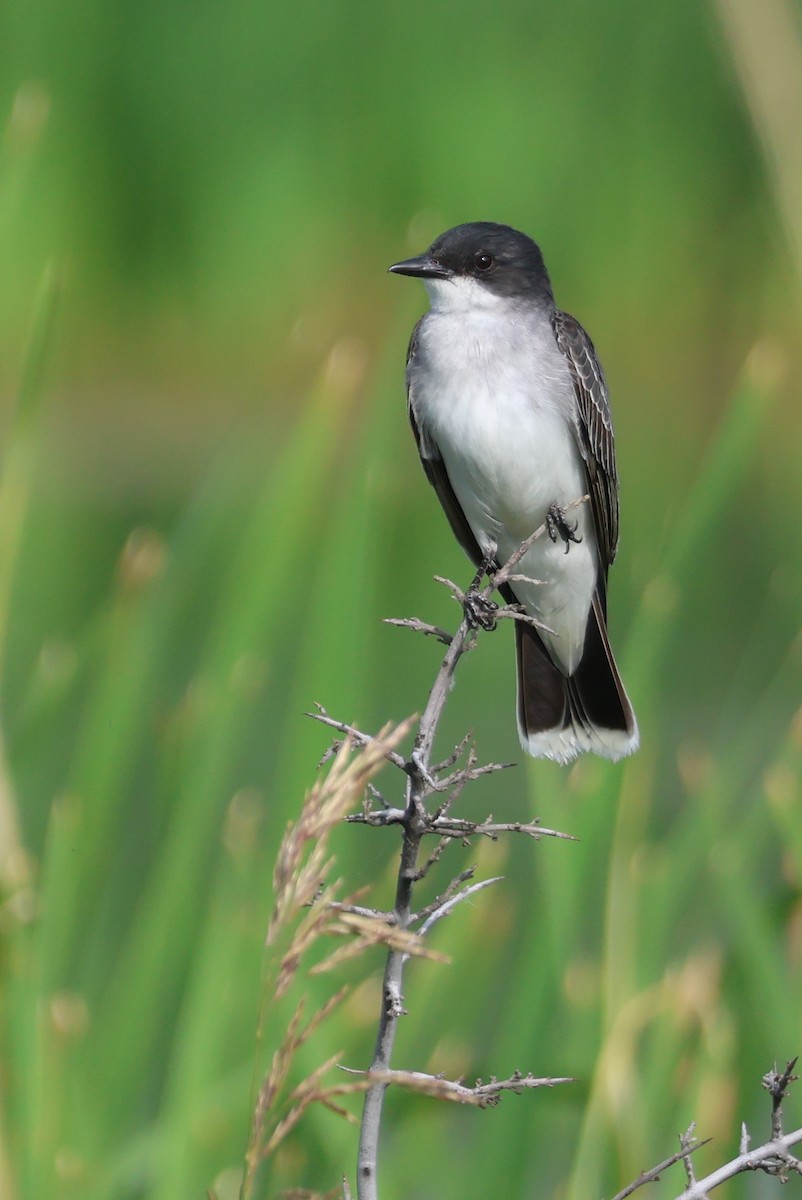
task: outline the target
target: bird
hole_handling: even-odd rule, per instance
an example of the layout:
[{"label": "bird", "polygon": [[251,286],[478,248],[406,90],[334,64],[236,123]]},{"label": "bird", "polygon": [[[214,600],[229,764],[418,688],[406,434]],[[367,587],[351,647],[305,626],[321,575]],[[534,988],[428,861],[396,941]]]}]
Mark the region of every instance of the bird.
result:
[{"label": "bird", "polygon": [[422,255],[391,264],[389,272],[422,279],[431,305],[413,329],[406,364],[408,414],[423,467],[460,545],[476,566],[496,570],[543,524],[547,532],[532,543],[515,570],[526,578],[500,584],[501,596],[539,624],[516,620],[517,724],[522,747],[529,755],[567,764],[586,751],[616,761],[634,752],[640,743],[637,721],[613,655],[607,629],[607,576],[617,552],[619,532],[619,486],[608,389],[593,343],[577,319],[556,307],[541,249],[529,236],[507,225],[483,221],[460,224],[440,235]]}]

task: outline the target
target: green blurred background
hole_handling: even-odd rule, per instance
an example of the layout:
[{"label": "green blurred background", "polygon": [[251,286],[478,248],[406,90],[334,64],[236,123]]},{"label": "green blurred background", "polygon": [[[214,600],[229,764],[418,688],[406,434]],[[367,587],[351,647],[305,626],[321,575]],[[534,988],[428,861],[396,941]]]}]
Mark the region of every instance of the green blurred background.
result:
[{"label": "green blurred background", "polygon": [[[798,10],[783,0],[597,4],[584,0],[370,6],[339,0],[304,5],[8,0],[0,13],[0,383],[4,440],[0,519],[3,757],[0,785],[0,1194],[4,1199],[234,1197],[248,1130],[263,942],[277,840],[315,774],[326,733],[301,715],[316,702],[370,730],[423,707],[439,649],[379,618],[410,615],[453,626],[459,614],[432,574],[469,575],[418,464],[404,409],[403,358],[424,290],[384,270],[457,222],[487,218],[520,226],[542,243],[559,301],[591,330],[611,382],[622,485],[622,545],[612,578],[612,633],[641,722],[643,750],[625,766],[529,764],[479,784],[461,803],[466,816],[539,817],[581,841],[449,849],[430,890],[470,863],[507,878],[440,926],[433,939],[453,965],[412,964],[396,1065],[476,1077],[522,1070],[577,1076],[570,1088],[514,1098],[485,1114],[391,1093],[382,1165],[384,1196],[603,1196],[667,1154],[691,1119],[716,1142],[699,1155],[701,1170],[735,1153],[739,1120],[768,1135],[761,1073],[802,1048],[800,605],[802,600],[799,341],[802,228],[802,59]],[[466,661],[443,726],[443,752],[470,727],[483,759],[517,759],[511,636],[504,628]],[[332,1188],[355,1161],[355,1131],[324,1110],[312,1112],[260,1186]],[[349,1066],[367,1065],[378,1001],[378,954],[348,972],[355,993],[301,1055],[300,1074],[341,1048]],[[336,845],[347,890],[374,882],[377,905],[389,904],[394,834],[349,828]],[[336,982],[325,976],[305,984],[319,1002]],[[286,1018],[267,1014],[268,1053]],[[394,800],[400,784],[385,774],[378,782]],[[752,1178],[731,1194],[764,1194]]]}]

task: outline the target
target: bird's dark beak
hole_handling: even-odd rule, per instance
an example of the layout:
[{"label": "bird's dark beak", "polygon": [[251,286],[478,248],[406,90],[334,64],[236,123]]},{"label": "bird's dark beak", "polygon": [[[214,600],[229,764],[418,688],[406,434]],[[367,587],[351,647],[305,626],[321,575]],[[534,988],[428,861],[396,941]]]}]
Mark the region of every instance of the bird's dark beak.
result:
[{"label": "bird's dark beak", "polygon": [[389,272],[415,277],[448,279],[452,276],[453,272],[434,259],[425,254],[392,265],[388,268]]}]

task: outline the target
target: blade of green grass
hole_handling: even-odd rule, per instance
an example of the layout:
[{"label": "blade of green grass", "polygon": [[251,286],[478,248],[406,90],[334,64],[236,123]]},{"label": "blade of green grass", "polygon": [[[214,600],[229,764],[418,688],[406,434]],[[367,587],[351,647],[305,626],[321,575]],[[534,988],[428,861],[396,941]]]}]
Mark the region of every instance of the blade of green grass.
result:
[{"label": "blade of green grass", "polygon": [[[139,1047],[149,1042],[162,1019],[159,989],[142,992],[143,981],[159,979],[162,987],[175,987],[187,963],[187,950],[182,944],[182,914],[203,882],[230,790],[242,726],[250,705],[249,689],[237,684],[236,667],[244,654],[269,655],[275,627],[297,580],[302,579],[348,426],[348,404],[329,378],[321,386],[302,417],[277,469],[269,480],[240,539],[196,683],[201,705],[187,732],[180,792],[153,863],[98,1024],[98,1056],[111,1070],[105,1085],[122,1080],[121,1099],[139,1074]],[[126,1003],[126,997],[140,993],[136,1008]]]},{"label": "blade of green grass", "polygon": [[[267,812],[272,823],[280,810],[292,814],[309,784],[326,735],[302,715],[320,694],[348,720],[365,700],[363,655],[371,605],[373,562],[372,511],[366,497],[366,469],[385,424],[381,412],[374,409],[363,432],[350,446],[341,448],[340,468],[346,484],[328,507],[314,570],[308,574],[307,598],[299,600],[290,636],[297,640],[298,652],[292,675],[283,682],[282,733]],[[186,1001],[188,1012],[181,1020],[183,1032],[163,1110],[164,1121],[176,1132],[167,1142],[168,1155],[155,1172],[154,1200],[164,1200],[194,1177],[199,1187],[208,1176],[202,1150],[191,1137],[198,1105],[220,1066],[212,1053],[222,1031],[213,1025],[226,1019],[214,997],[221,987],[219,971],[201,972],[197,988],[190,988]],[[263,934],[267,922],[272,859],[266,855],[250,880],[253,893],[264,898],[264,909],[258,927]],[[216,939],[227,937],[226,921],[218,921],[207,945],[199,948],[199,956],[225,962],[225,951],[215,949]],[[277,1034],[268,1018],[268,1039],[257,1058],[256,1088]],[[249,946],[251,975],[256,984],[263,940],[261,936]],[[317,1052],[313,1045],[297,1055],[297,1068],[303,1070],[305,1060]],[[255,985],[249,1010],[255,1025],[259,992]],[[306,1064],[311,1072],[326,1054]],[[332,985],[326,979],[318,985],[325,992]],[[337,1119],[327,1114],[324,1120],[339,1127]]]},{"label": "blade of green grass", "polygon": [[[636,851],[643,838],[655,789],[650,783],[654,751],[648,740],[658,708],[660,671],[673,637],[678,637],[676,624],[647,599],[639,611],[626,648],[625,672],[640,715],[643,742],[638,759],[629,765],[617,812],[608,870],[603,968],[604,1020],[607,1029],[638,989],[639,951],[643,941],[639,933],[640,887],[630,868]],[[754,357],[718,430],[666,550],[659,582],[653,585],[659,593],[680,594],[685,573],[692,573],[704,558],[705,543],[717,536],[721,517],[750,465],[756,440],[777,394],[771,380],[761,376]],[[599,1187],[598,1164],[601,1160],[609,1120],[607,1091],[599,1076],[606,1069],[603,1049],[577,1150],[568,1196],[577,1200]]]}]

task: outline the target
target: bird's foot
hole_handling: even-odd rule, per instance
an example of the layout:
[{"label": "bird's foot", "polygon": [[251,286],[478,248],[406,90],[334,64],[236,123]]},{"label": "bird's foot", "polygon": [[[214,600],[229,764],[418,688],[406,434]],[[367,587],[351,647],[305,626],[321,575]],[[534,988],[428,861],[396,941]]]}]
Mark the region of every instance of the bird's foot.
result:
[{"label": "bird's foot", "polygon": [[472,586],[462,599],[463,610],[469,626],[474,629],[479,627],[487,631],[491,631],[496,628],[496,616],[499,606]]},{"label": "bird's foot", "polygon": [[546,515],[546,527],[548,535],[552,542],[556,543],[559,537],[565,544],[565,553],[567,554],[572,542],[576,544],[581,542],[582,538],[576,534],[578,527],[578,521],[570,522],[564,508],[555,502],[549,508]]},{"label": "bird's foot", "polygon": [[488,582],[492,584],[494,575],[498,571],[499,567],[497,556],[497,550],[495,544],[491,543],[485,551],[479,564],[469,589],[471,593],[479,591],[483,579],[487,576]]}]

